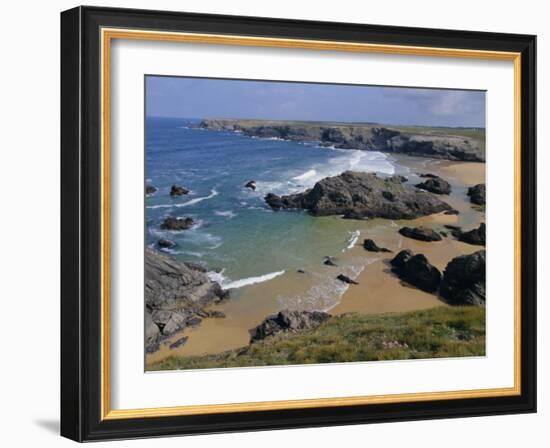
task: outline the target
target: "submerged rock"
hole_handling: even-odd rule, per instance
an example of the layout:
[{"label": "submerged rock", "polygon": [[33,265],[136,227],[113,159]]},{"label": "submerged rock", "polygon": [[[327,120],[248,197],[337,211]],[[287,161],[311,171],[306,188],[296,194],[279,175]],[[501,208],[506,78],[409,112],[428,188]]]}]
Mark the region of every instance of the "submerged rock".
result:
[{"label": "submerged rock", "polygon": [[378,252],[391,253],[392,251],[386,248],[382,248],[378,246],[377,245],[372,239],[365,239],[363,243],[363,246],[365,250],[372,252]]},{"label": "submerged rock", "polygon": [[161,238],[157,242],[158,247],[163,248],[171,248],[175,247],[176,243],[170,240]]},{"label": "submerged rock", "polygon": [[328,266],[338,266],[336,263],[334,258],[329,256],[326,256],[323,261],[323,265],[324,264]]},{"label": "submerged rock", "polygon": [[149,195],[153,194],[159,190],[154,186],[152,185],[147,184],[149,185],[146,185],[145,190],[146,194]]},{"label": "submerged rock", "polygon": [[397,254],[391,262],[392,270],[399,278],[424,291],[432,293],[438,289],[441,279],[441,273],[437,268],[430,264],[423,254],[413,255],[412,251],[408,250],[403,250]]},{"label": "submerged rock", "polygon": [[336,279],[348,284],[358,285],[359,283],[347,276],[343,274],[339,274],[336,278]]},{"label": "submerged rock", "polygon": [[250,181],[246,183],[244,187],[247,188],[251,189],[251,190],[255,191],[257,187],[256,182],[254,180],[250,180]]},{"label": "submerged rock", "polygon": [[280,197],[272,193],[268,194],[265,198],[267,204],[274,209],[307,209],[313,216],[342,215],[348,218],[361,219],[366,218],[411,219],[452,209],[449,205],[430,193],[416,189],[409,185],[404,184],[401,176],[382,178],[373,173],[346,171],[340,175],[326,178],[316,183],[314,187],[304,192]]},{"label": "submerged rock", "polygon": [[485,263],[486,254],[485,249],[472,254],[460,256],[453,259],[448,263],[444,271],[443,278],[440,289],[440,296],[448,303],[454,305],[485,305],[486,301],[486,291],[485,287],[486,271]]},{"label": "submerged rock", "polygon": [[467,194],[470,198],[470,200],[473,204],[482,205],[486,204],[486,184],[478,184],[469,188]]},{"label": "submerged rock", "polygon": [[429,177],[429,179],[423,182],[416,185],[416,187],[436,194],[449,195],[451,192],[451,187],[450,183],[438,176],[434,175],[424,175],[424,177]]},{"label": "submerged rock", "polygon": [[170,193],[170,196],[180,196],[185,195],[189,193],[189,190],[181,186],[176,185],[172,185]]},{"label": "submerged rock", "polygon": [[191,228],[194,223],[193,219],[189,217],[184,218],[168,217],[163,221],[160,227],[165,230],[182,231]]},{"label": "submerged rock", "polygon": [[400,234],[408,238],[429,242],[437,241],[441,241],[442,239],[441,235],[432,229],[420,226],[415,228],[408,227],[404,227],[399,230]]},{"label": "submerged rock", "polygon": [[252,343],[282,332],[297,331],[315,328],[325,321],[330,318],[330,314],[318,311],[297,311],[283,310],[276,314],[268,317],[259,325],[249,331],[251,336],[250,342]]}]

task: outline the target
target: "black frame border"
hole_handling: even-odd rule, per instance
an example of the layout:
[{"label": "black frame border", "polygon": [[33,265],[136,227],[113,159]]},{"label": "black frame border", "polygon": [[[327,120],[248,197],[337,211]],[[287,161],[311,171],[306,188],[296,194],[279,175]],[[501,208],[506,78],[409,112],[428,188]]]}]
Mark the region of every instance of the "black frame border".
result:
[{"label": "black frame border", "polygon": [[[76,441],[83,441],[323,426],[536,412],[536,74],[536,36],[526,35],[295,20],[94,7],[78,7],[61,13],[61,347],[61,435]],[[100,156],[101,52],[100,31],[102,27],[317,40],[513,52],[521,53],[521,387],[521,395],[498,397],[332,407],[113,420],[101,420],[101,351],[100,342],[101,320],[101,211]]]}]

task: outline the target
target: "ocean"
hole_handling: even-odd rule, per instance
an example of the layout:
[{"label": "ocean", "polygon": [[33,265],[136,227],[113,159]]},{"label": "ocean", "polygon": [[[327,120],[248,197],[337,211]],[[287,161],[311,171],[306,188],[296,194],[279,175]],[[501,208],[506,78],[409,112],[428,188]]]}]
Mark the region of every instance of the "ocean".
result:
[{"label": "ocean", "polygon": [[[158,191],[146,197],[146,244],[155,247],[161,237],[177,243],[175,247],[162,250],[180,260],[201,263],[210,271],[210,276],[226,288],[237,292],[249,285],[261,283],[296,270],[314,271],[321,265],[324,256],[338,256],[355,245],[359,236],[356,222],[335,217],[313,217],[302,211],[272,211],[265,203],[263,197],[268,193],[284,194],[302,191],[313,186],[319,179],[339,174],[346,170],[372,171],[387,174],[406,174],[407,167],[399,166],[388,154],[321,147],[315,144],[269,139],[252,138],[238,133],[206,130],[195,127],[200,120],[146,117],[146,183],[157,187]],[[161,230],[160,225],[166,216],[192,217],[196,224],[191,229],[180,232]],[[173,198],[168,195],[173,184],[181,185],[190,190],[189,194]],[[244,187],[249,180],[256,180],[257,190],[253,191]],[[362,267],[349,265],[346,271],[355,276]]]}]

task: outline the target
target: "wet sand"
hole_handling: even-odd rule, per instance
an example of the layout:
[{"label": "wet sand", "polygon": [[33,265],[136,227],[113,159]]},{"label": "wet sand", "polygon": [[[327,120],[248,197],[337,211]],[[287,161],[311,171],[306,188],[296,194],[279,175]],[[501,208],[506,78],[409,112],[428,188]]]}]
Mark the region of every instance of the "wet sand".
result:
[{"label": "wet sand", "polygon": [[[485,164],[426,159],[395,155],[396,162],[409,168],[411,173],[435,173],[449,181],[453,188],[452,194],[441,198],[460,211],[459,215],[438,214],[411,220],[396,221],[377,219],[365,221],[350,221],[360,233],[355,246],[343,253],[329,254],[337,257],[338,267],[324,266],[320,260],[318,266],[304,266],[305,273],[288,272],[272,280],[232,291],[231,298],[212,308],[223,312],[227,317],[219,319],[205,318],[198,327],[186,330],[174,336],[155,353],[146,355],[146,365],[154,363],[168,356],[190,356],[216,353],[245,346],[249,343],[249,330],[257,325],[267,316],[285,308],[302,309],[322,309],[333,314],[356,312],[367,314],[410,311],[446,305],[435,295],[427,293],[403,283],[390,270],[389,261],[399,250],[410,249],[415,253],[423,253],[432,264],[442,271],[452,258],[480,250],[481,246],[474,246],[457,241],[449,234],[440,242],[422,242],[403,237],[396,231],[403,226],[427,226],[439,231],[449,231],[442,226],[448,224],[461,226],[466,230],[478,226],[485,218],[483,211],[472,207],[466,194],[468,187],[485,181]],[[335,277],[343,271],[358,281],[360,285],[341,285],[343,293],[338,301],[325,295],[324,283],[339,284]],[[386,247],[394,253],[374,253],[365,251],[361,245],[365,238],[371,238],[381,247]],[[184,345],[172,350],[167,345],[183,336],[190,338]],[[341,219],[336,217],[318,219]],[[314,295],[315,301],[308,300]]]}]

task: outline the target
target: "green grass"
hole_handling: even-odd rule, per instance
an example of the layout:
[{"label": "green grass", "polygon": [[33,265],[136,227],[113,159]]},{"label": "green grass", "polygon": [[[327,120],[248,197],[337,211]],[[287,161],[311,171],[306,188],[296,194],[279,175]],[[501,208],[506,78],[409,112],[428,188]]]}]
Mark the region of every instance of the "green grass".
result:
[{"label": "green grass", "polygon": [[423,311],[374,315],[347,314],[333,317],[317,328],[299,333],[282,333],[255,343],[246,348],[213,355],[190,357],[169,357],[156,364],[149,366],[148,370],[164,370],[301,364],[364,361],[418,359],[450,357],[485,356],[485,309],[481,307],[439,307]]}]

